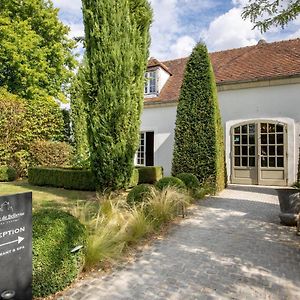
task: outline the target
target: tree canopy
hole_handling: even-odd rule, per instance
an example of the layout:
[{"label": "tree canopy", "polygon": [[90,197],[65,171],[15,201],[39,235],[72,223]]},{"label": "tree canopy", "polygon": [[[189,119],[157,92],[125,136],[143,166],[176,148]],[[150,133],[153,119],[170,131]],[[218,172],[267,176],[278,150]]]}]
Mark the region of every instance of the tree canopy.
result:
[{"label": "tree canopy", "polygon": [[279,26],[283,28],[291,21],[295,19],[300,13],[300,0],[288,0],[290,1],[282,0],[249,0],[248,4],[243,9],[242,17],[245,19],[249,18],[254,24],[254,28],[258,28],[261,32],[265,32],[269,30],[273,26]]},{"label": "tree canopy", "polygon": [[72,75],[72,70],[75,66],[75,59],[72,51],[76,43],[67,36],[69,28],[62,23],[58,17],[58,9],[54,8],[51,0],[1,0],[0,7],[0,86],[6,86],[8,91],[21,96],[27,99],[33,98],[37,95],[42,96],[49,95],[62,100],[64,87],[69,81]]}]

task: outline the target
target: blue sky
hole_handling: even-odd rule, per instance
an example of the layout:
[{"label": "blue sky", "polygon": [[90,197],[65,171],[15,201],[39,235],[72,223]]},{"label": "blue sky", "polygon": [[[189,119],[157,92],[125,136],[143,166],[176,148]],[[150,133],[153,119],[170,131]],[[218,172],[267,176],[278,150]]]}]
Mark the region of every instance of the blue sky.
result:
[{"label": "blue sky", "polygon": [[[163,60],[171,59],[188,56],[196,42],[202,40],[207,44],[209,51],[217,51],[257,44],[256,43],[263,38],[269,42],[300,37],[300,18],[296,19],[285,29],[274,28],[268,33],[263,35],[257,30],[252,30],[253,26],[249,21],[243,21],[241,17],[242,7],[249,1],[245,0],[150,0],[154,13],[154,21],[151,28],[151,41],[150,55],[158,59]],[[60,19],[71,28],[70,36],[83,36],[83,28],[81,6],[81,0],[53,0],[55,6],[60,8]],[[77,52],[83,52],[80,47]]]}]

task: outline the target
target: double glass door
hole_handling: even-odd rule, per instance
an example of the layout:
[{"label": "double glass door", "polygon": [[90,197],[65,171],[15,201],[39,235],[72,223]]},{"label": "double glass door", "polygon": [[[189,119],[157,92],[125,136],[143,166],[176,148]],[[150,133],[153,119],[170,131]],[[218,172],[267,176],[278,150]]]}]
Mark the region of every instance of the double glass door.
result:
[{"label": "double glass door", "polygon": [[265,122],[254,122],[244,123],[234,126],[231,131],[232,139],[231,160],[232,158],[232,174],[231,179],[232,183],[267,185],[286,185],[287,163],[287,151],[286,140],[287,128],[285,124],[276,122],[267,121]]}]

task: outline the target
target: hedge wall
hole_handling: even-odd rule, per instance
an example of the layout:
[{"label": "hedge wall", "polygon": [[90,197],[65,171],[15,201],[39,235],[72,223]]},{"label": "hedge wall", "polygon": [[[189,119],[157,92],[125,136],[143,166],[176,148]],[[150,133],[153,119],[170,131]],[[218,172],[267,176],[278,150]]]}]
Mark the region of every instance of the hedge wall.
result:
[{"label": "hedge wall", "polygon": [[144,167],[137,167],[137,169],[139,173],[139,184],[147,183],[149,184],[153,184],[160,180],[163,176],[163,168],[160,166],[148,166]]},{"label": "hedge wall", "polygon": [[172,172],[174,176],[180,173],[191,173],[197,176],[200,182],[210,182],[213,191],[218,191],[224,189],[224,158],[223,131],[217,97],[217,92],[214,74],[207,49],[204,44],[198,43],[194,49],[187,64],[178,104],[175,133],[175,142],[172,167]]}]

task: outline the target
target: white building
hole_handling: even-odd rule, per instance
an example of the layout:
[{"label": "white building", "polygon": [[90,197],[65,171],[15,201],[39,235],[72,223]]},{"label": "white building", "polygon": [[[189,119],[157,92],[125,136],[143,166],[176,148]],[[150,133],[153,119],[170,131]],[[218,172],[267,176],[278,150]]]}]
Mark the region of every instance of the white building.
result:
[{"label": "white building", "polygon": [[[272,185],[290,185],[296,181],[299,152],[300,112],[300,39],[270,43],[261,40],[256,46],[247,47],[212,53],[211,58],[216,78],[218,89],[218,97],[224,128],[227,170],[229,182],[247,184]],[[170,175],[171,171],[177,103],[184,74],[187,58],[183,58],[164,62],[160,62],[155,59],[150,59],[147,74],[148,79],[145,89],[145,103],[141,121],[141,144],[135,162],[140,165],[163,165],[165,175]]]}]

